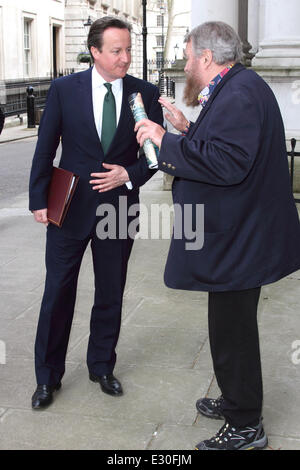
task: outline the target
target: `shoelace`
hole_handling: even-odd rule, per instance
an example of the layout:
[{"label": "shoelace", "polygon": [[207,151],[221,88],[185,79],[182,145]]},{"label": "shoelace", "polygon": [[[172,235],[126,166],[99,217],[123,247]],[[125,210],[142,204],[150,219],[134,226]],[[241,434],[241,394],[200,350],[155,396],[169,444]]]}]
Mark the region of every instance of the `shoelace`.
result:
[{"label": "shoelace", "polygon": [[221,445],[224,439],[224,442],[228,442],[230,439],[235,440],[246,440],[244,436],[240,435],[244,433],[256,432],[258,430],[257,429],[250,427],[248,427],[244,429],[239,431],[234,427],[229,425],[229,423],[226,423],[218,432],[212,439],[212,442],[216,442]]},{"label": "shoelace", "polygon": [[212,400],[212,405],[215,407],[220,407],[223,400],[224,400],[222,394],[221,396],[214,400]]},{"label": "shoelace", "polygon": [[[212,439],[212,442],[215,442],[222,443],[221,437],[222,438],[228,431],[228,435],[230,438],[232,435],[233,434],[229,432],[230,425],[227,423],[222,427]],[[224,441],[226,442],[228,441],[227,437],[224,437]],[[234,433],[235,429],[235,428],[231,428],[231,429]]]}]

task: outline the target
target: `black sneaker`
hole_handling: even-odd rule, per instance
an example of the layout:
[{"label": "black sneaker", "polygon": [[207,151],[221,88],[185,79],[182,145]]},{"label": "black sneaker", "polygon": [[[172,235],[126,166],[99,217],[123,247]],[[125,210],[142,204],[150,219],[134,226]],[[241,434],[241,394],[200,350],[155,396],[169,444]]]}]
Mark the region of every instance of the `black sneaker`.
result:
[{"label": "black sneaker", "polygon": [[203,441],[196,445],[196,450],[258,450],[263,449],[268,445],[268,440],[263,428],[261,421],[258,426],[250,426],[243,428],[237,428],[226,422],[224,425],[213,438]]},{"label": "black sneaker", "polygon": [[206,398],[199,399],[196,403],[196,407],[198,411],[199,412],[204,415],[211,418],[218,419],[224,419],[224,417],[222,413],[222,408],[221,408],[224,401],[224,399],[222,395],[220,397],[216,399]]}]

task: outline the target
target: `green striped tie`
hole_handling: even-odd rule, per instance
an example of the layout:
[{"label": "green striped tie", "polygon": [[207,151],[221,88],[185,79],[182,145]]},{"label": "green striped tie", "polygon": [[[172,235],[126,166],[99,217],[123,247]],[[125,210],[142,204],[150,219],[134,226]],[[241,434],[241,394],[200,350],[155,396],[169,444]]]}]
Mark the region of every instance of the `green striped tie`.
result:
[{"label": "green striped tie", "polygon": [[112,92],[112,87],[111,83],[105,83],[104,85],[108,90],[104,98],[103,106],[102,123],[101,142],[103,149],[105,155],[113,139],[116,129],[116,107],[115,100],[114,96]]}]

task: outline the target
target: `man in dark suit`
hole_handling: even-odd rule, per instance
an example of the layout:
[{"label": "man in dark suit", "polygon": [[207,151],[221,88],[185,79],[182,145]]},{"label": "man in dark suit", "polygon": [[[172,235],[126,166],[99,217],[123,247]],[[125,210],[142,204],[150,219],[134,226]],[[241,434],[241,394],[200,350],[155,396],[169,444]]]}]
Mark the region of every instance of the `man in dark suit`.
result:
[{"label": "man in dark suit", "polygon": [[[103,204],[114,208],[117,221],[130,222],[126,207],[139,202],[139,188],[154,174],[148,168],[144,154],[138,158],[139,147],[134,134],[134,121],[127,98],[133,92],[141,92],[147,113],[156,122],[162,124],[162,111],[158,101],[159,95],[157,87],[126,74],[131,62],[131,25],[113,17],[105,17],[93,22],[88,37],[88,44],[95,66],[86,71],[57,79],[51,85],[42,119],[30,177],[30,207],[36,220],[47,225],[46,265],[47,273],[35,344],[35,361],[37,388],[32,398],[32,407],[36,410],[52,403],[53,392],[61,387],[61,380],[65,370],[65,360],[74,309],[78,276],[82,258],[89,241],[91,245],[95,278],[95,296],[91,316],[87,363],[91,380],[99,383],[104,392],[117,397],[123,393],[121,384],[113,374],[116,358],[115,349],[119,335],[123,294],[126,279],[127,265],[133,242],[128,234],[123,234],[107,238],[96,230],[99,220],[97,208]],[[52,172],[53,160],[61,138],[62,152],[59,166],[80,176],[79,181],[62,228],[47,223],[47,193]]]},{"label": "man in dark suit", "polygon": [[0,135],[2,131],[4,126],[5,116],[0,106]]},{"label": "man in dark suit", "polygon": [[203,398],[197,401],[197,410],[208,417],[226,419],[225,424],[213,438],[200,442],[196,448],[202,450],[259,449],[267,446],[267,437],[262,426],[261,417],[263,392],[257,317],[257,307],[262,286],[276,281],[300,268],[300,224],[291,189],[283,124],[279,107],[269,86],[254,72],[241,66],[241,42],[232,28],[221,22],[209,22],[197,27],[188,35],[186,49],[187,61],[185,69],[187,80],[184,96],[188,104],[202,104],[202,109],[195,123],[190,123],[179,110],[163,99],[159,100],[168,110],[166,117],[183,135],[174,135],[148,120],[141,121],[136,127],[138,140],[141,146],[146,138],[150,138],[160,147],[159,168],[173,176],[173,201],[184,209],[186,203],[193,206],[192,220],[185,221],[197,228],[196,205],[204,205],[204,246],[196,249],[186,239],[173,236],[165,271],[165,284],[175,289],[209,291],[208,313],[210,346],[216,378],[222,394],[218,399]]}]

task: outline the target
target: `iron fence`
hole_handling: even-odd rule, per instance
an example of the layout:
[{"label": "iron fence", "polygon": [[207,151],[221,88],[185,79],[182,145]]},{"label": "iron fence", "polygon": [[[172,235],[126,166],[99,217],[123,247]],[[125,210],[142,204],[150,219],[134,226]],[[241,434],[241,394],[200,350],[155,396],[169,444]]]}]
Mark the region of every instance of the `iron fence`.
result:
[{"label": "iron fence", "polygon": [[[295,159],[296,157],[300,157],[300,152],[296,152],[295,150],[296,146],[296,139],[294,138],[292,138],[290,142],[291,142],[291,151],[290,151],[287,153],[290,158],[290,168],[291,184],[292,190],[294,194],[294,187],[295,167]],[[295,197],[295,202],[298,203],[300,203],[300,199],[296,198]]]},{"label": "iron fence", "polygon": [[175,98],[175,83],[170,77],[166,76],[165,69],[169,69],[174,65],[175,61],[171,60],[166,60],[159,59],[155,60],[147,60],[148,70],[148,80],[159,87],[160,93],[169,97]]},{"label": "iron fence", "polygon": [[59,73],[55,76],[40,78],[33,78],[18,80],[7,80],[2,83],[2,95],[5,95],[5,104],[1,105],[5,116],[19,116],[27,112],[27,87],[33,87],[35,99],[35,108],[43,108],[45,104],[48,90],[53,79],[59,76],[67,75],[74,73],[74,69],[68,69]]},{"label": "iron fence", "polygon": [[165,95],[169,97],[171,97],[175,99],[175,81],[174,81],[168,77],[165,77],[163,73],[162,75],[161,73],[158,85],[159,89],[161,95]]}]

